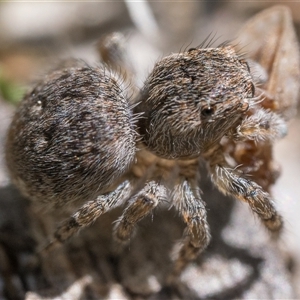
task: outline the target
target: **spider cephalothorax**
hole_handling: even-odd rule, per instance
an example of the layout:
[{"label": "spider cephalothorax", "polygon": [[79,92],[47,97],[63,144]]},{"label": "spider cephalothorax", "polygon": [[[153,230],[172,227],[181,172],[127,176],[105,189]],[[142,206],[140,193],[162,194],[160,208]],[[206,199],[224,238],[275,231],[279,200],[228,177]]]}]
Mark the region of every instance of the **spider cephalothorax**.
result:
[{"label": "spider cephalothorax", "polygon": [[159,156],[172,159],[198,156],[210,148],[212,144],[218,142],[235,124],[246,111],[249,105],[248,100],[254,96],[254,85],[246,62],[240,59],[231,46],[226,47],[201,49],[191,49],[186,52],[169,56],[157,63],[146,82],[140,97],[140,104],[136,109],[145,113],[140,121],[140,127],[143,134],[143,140],[148,148]]},{"label": "spider cephalothorax", "polygon": [[[133,106],[117,77],[105,67],[91,67],[78,60],[44,78],[21,102],[9,130],[6,148],[6,157],[12,180],[26,196],[38,202],[45,202],[55,207],[78,201],[83,203],[74,214],[58,228],[50,245],[63,242],[83,227],[90,225],[103,213],[124,203],[126,207],[115,225],[114,236],[120,246],[128,241],[137,223],[146,216],[161,202],[166,200],[178,210],[186,225],[183,241],[175,260],[172,279],[176,278],[189,261],[195,258],[209,244],[210,236],[206,215],[205,203],[201,198],[199,183],[200,170],[199,165],[201,160],[206,162],[212,181],[221,192],[246,202],[269,230],[277,234],[282,228],[282,220],[275,208],[271,196],[258,184],[262,171],[260,165],[271,171],[271,158],[267,158],[273,140],[286,135],[286,124],[280,113],[280,104],[269,98],[257,101],[252,74],[246,61],[237,54],[233,47],[224,45],[217,48],[193,48],[182,53],[167,56],[156,64],[141,90],[134,88],[135,102]],[[101,53],[105,53],[103,59],[115,70],[119,69],[110,55],[111,46],[115,52],[118,42],[118,36],[114,36],[114,43],[104,43]],[[299,76],[299,63],[298,52],[292,51],[295,64],[291,81],[295,85]],[[237,165],[239,161],[245,162],[250,171],[258,176],[250,180]],[[126,74],[125,81],[134,73],[125,71],[126,63],[122,63],[119,70]],[[249,154],[254,154],[253,160],[260,159],[261,165],[252,164]],[[282,66],[276,59],[278,70],[282,70]],[[118,51],[118,62],[121,57],[122,51]],[[284,17],[287,13],[278,9]],[[264,88],[269,89],[265,82]]]}]

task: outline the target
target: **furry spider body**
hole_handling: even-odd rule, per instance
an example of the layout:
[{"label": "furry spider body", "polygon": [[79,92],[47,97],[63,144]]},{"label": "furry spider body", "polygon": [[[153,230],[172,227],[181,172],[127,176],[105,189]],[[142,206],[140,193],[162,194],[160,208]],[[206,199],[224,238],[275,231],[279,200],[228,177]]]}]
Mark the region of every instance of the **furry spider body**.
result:
[{"label": "furry spider body", "polygon": [[[62,243],[82,228],[91,224],[102,214],[117,206],[126,205],[122,215],[115,224],[114,233],[115,240],[120,247],[128,241],[137,223],[151,212],[160,203],[166,200],[177,209],[186,225],[182,244],[175,259],[173,271],[170,280],[176,279],[187,264],[206,248],[210,240],[209,226],[207,222],[205,204],[201,197],[199,182],[201,161],[205,161],[213,183],[223,193],[246,202],[270,232],[278,234],[282,228],[282,219],[275,209],[271,195],[258,184],[260,177],[249,179],[246,172],[247,168],[255,175],[264,172],[251,162],[249,155],[266,162],[267,170],[271,172],[271,158],[267,158],[273,140],[286,135],[286,123],[275,108],[274,101],[261,99],[255,89],[256,82],[247,62],[237,54],[233,47],[224,45],[217,48],[193,48],[187,51],[165,57],[155,65],[144,85],[135,98],[132,106],[117,76],[105,68],[93,68],[79,61],[47,76],[25,97],[18,108],[8,133],[6,148],[6,159],[12,180],[25,196],[39,203],[43,202],[52,207],[62,207],[70,202],[78,203],[79,209],[58,227],[51,242],[46,249],[55,244]],[[113,39],[113,47],[100,49],[110,62],[109,48],[117,49]],[[239,160],[250,162],[239,168]],[[297,68],[294,77],[295,81],[299,73]],[[113,62],[109,64],[113,69],[117,69]],[[116,52],[119,60],[122,53]],[[238,145],[242,145],[240,153]]]},{"label": "furry spider body", "polygon": [[[205,159],[208,163],[213,182],[222,192],[247,202],[270,230],[277,232],[281,229],[282,223],[269,195],[256,183],[243,177],[242,173],[227,164],[220,142],[225,138],[230,140],[251,139],[255,130],[255,139],[281,137],[285,132],[285,123],[280,117],[255,105],[254,85],[247,63],[239,58],[231,46],[213,49],[194,49],[167,57],[156,64],[138,97],[138,104],[131,110],[125,94],[115,77],[104,69],[90,67],[81,63],[74,67],[56,71],[41,82],[26,96],[18,109],[9,131],[6,156],[13,181],[26,196],[37,202],[44,202],[56,207],[72,202],[87,201],[72,217],[61,225],[55,234],[55,242],[63,242],[81,228],[90,224],[101,214],[127,201],[127,206],[115,227],[114,236],[122,245],[129,240],[136,223],[146,216],[163,200],[167,200],[178,209],[187,227],[183,244],[178,254],[173,275],[178,276],[188,261],[195,258],[209,243],[210,237],[206,216],[205,204],[200,195],[199,178],[199,159]],[[141,149],[136,152],[136,142]],[[135,142],[140,135],[141,141]]]}]

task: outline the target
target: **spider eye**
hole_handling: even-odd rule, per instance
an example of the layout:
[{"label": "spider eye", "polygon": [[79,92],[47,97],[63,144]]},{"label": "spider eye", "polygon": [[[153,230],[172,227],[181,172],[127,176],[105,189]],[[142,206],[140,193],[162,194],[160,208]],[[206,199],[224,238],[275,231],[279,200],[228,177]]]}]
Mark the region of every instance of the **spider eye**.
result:
[{"label": "spider eye", "polygon": [[210,107],[205,107],[207,108],[203,108],[201,111],[201,115],[205,117],[209,117],[214,113],[214,109]]}]

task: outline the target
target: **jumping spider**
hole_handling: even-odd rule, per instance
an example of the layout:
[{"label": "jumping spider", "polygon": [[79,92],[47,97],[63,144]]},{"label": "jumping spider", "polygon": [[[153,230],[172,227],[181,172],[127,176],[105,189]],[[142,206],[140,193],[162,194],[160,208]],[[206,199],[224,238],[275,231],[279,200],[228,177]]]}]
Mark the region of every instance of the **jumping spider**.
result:
[{"label": "jumping spider", "polygon": [[[205,159],[213,183],[223,193],[246,202],[270,232],[278,233],[283,228],[282,218],[275,209],[272,198],[259,184],[259,176],[251,179],[242,171],[246,166],[254,175],[259,169],[250,163],[240,167],[229,163],[228,156],[237,163],[238,157],[236,153],[237,145],[241,145],[244,152],[268,162],[267,154],[261,155],[259,149],[271,149],[271,142],[286,135],[285,109],[275,108],[272,92],[264,82],[257,92],[257,82],[248,63],[232,46],[224,44],[216,48],[192,48],[181,53],[170,55],[157,62],[141,90],[130,100],[118,75],[105,66],[93,67],[79,61],[52,73],[41,80],[31,92],[26,95],[17,110],[9,130],[6,148],[6,158],[12,180],[25,196],[36,202],[41,202],[57,208],[72,202],[81,202],[81,207],[56,230],[52,243],[62,243],[82,228],[91,224],[102,214],[126,202],[126,207],[114,228],[114,239],[122,245],[128,241],[137,223],[146,216],[161,202],[166,200],[178,210],[186,225],[183,241],[174,264],[172,276],[176,278],[187,264],[206,248],[210,240],[210,234],[206,216],[205,202],[201,198],[199,183],[199,162]],[[117,53],[117,61],[121,56],[117,44],[103,45],[102,55],[109,66],[115,69],[116,57],[111,63],[110,58]],[[274,12],[286,18],[287,11],[281,7]],[[262,14],[262,20],[269,16],[269,12]],[[262,22],[255,20],[249,25]],[[294,75],[298,78],[299,67]],[[262,68],[267,68],[262,61]],[[250,149],[244,145],[252,145]],[[258,58],[256,64],[261,64]]]}]

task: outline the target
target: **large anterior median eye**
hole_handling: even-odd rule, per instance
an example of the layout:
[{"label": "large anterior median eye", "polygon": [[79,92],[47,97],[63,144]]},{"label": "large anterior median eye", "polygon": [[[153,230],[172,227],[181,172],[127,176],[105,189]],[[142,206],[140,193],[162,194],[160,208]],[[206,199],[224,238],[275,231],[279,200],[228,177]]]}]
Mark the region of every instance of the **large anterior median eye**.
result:
[{"label": "large anterior median eye", "polygon": [[214,113],[214,109],[210,107],[204,107],[201,111],[201,115],[204,117],[209,117]]}]

